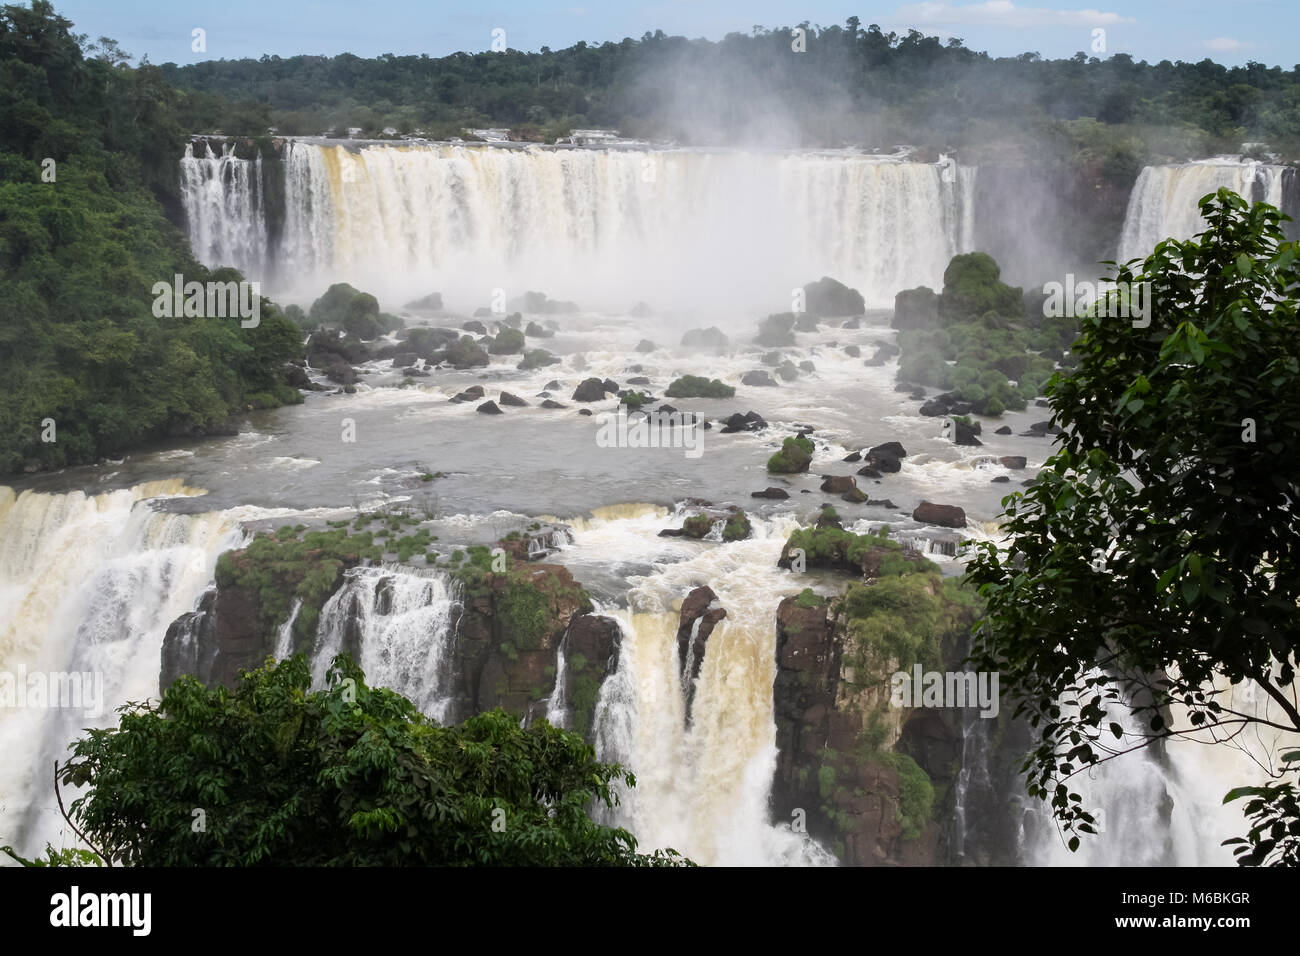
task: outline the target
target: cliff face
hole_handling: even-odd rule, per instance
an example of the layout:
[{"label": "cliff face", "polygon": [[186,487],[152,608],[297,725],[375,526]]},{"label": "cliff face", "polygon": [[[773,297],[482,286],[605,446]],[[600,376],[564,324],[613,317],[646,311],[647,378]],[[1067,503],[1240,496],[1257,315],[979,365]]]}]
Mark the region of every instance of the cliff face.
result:
[{"label": "cliff face", "polygon": [[857,866],[995,864],[1015,863],[1018,811],[996,795],[1014,791],[1015,762],[1027,738],[1004,714],[984,720],[972,708],[895,706],[890,699],[890,675],[920,662],[928,670],[959,671],[968,651],[973,609],[954,597],[955,591],[935,576],[923,572],[849,585],[842,597],[826,601],[807,593],[781,601],[777,611],[777,671],[774,700],[779,756],[772,794],[774,820],[805,819],[808,833],[836,853],[843,863]]},{"label": "cliff face", "polygon": [[[617,664],[620,632],[616,621],[588,613],[591,602],[567,569],[558,565],[520,562],[498,572],[467,564],[449,573],[457,578],[461,597],[460,613],[452,614],[448,720],[455,722],[498,706],[529,721],[544,715],[557,689],[566,700],[566,718],[570,728],[587,735],[601,682]],[[274,549],[266,545],[223,554],[214,586],[204,596],[197,610],[181,616],[168,628],[162,651],[160,686],[166,688],[181,674],[193,674],[206,684],[234,687],[241,669],[258,669],[273,654],[289,616],[289,596],[296,596],[301,604],[290,635],[293,651],[310,653],[321,609],[347,582],[346,570],[362,563],[361,548],[305,549],[271,538]],[[391,612],[391,581],[383,578],[373,590],[344,605],[340,649],[359,659],[362,639],[361,614],[385,615]],[[557,688],[558,656],[562,649],[567,664],[563,688]],[[446,640],[449,635],[429,633],[428,641]],[[362,599],[373,602],[373,607],[359,608]]]}]

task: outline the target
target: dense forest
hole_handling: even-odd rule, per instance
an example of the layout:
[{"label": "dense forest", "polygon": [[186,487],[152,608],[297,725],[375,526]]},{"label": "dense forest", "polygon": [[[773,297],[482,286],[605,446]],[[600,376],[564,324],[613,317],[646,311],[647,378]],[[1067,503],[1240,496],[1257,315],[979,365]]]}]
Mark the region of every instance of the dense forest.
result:
[{"label": "dense forest", "polygon": [[1288,71],[1254,62],[1232,69],[1211,61],[1147,64],[1125,54],[1045,60],[1035,53],[1000,59],[919,32],[887,33],[852,16],[843,27],[803,25],[805,52],[793,51],[792,26],[730,35],[718,42],[655,34],[597,45],[581,42],[561,51],[456,53],[449,56],[298,56],[162,65],[162,76],[188,94],[186,118],[195,130],[254,136],[273,124],[284,135],[308,135],[354,126],[373,136],[390,126],[400,134],[455,135],[464,127],[509,126],[524,138],[551,139],[577,127],[616,127],[626,134],[704,144],[747,139],[767,144],[976,146],[1001,150],[1047,139],[1073,151],[1087,138],[1151,157],[1238,150],[1244,141],[1267,141],[1277,149],[1300,142],[1300,65]]},{"label": "dense forest", "polygon": [[48,3],[36,2],[30,8],[13,5],[0,9],[0,316],[0,379],[0,474],[83,463],[118,454],[153,438],[228,431],[233,413],[302,399],[285,383],[281,366],[302,352],[299,333],[268,300],[263,302],[257,327],[242,328],[238,318],[155,317],[151,287],[180,273],[188,281],[238,281],[233,269],[211,273],[192,258],[186,238],[166,212],[175,206],[179,185],[175,165],[185,140],[178,95],[155,66],[129,68],[111,55],[86,55],[85,42]]}]

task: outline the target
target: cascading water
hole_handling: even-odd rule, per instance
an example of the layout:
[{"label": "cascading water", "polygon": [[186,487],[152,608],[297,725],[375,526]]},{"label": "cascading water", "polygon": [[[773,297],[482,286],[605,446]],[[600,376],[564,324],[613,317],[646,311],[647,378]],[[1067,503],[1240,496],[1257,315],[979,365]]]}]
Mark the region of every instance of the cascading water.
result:
[{"label": "cascading water", "polygon": [[[706,546],[687,559],[657,567],[654,574],[633,581],[628,610],[604,612],[618,620],[623,635],[618,666],[603,685],[596,710],[597,750],[602,759],[622,762],[637,774],[637,787],[625,795],[614,821],[629,828],[645,847],[673,847],[701,863],[739,865],[834,863],[833,856],[807,837],[771,821],[769,801],[777,760],[773,691],[776,663],[775,607],[782,595],[799,590],[775,565],[779,550],[794,524],[790,519],[756,520],[754,539]],[[678,615],[671,609],[673,602],[704,582],[713,587],[728,615],[709,636],[688,722],[677,640]],[[577,543],[565,551],[566,561],[585,561],[584,554],[608,561],[630,548],[643,553],[661,525],[656,510],[647,508],[641,518],[575,523]]]},{"label": "cascading water", "polygon": [[192,144],[187,144],[181,162],[181,200],[186,216],[192,250],[196,258],[210,267],[234,266],[253,279],[263,279],[268,271],[267,240],[261,158],[246,160],[235,157],[229,145],[225,146],[221,156],[216,156],[205,142],[203,157],[194,157]]},{"label": "cascading water", "polygon": [[348,572],[345,584],[322,607],[311,663],[314,686],[322,687],[333,657],[351,645],[357,647],[359,663],[371,685],[387,687],[411,699],[423,713],[443,723],[452,700],[448,691],[448,674],[456,623],[462,604],[459,584],[444,572],[396,566],[358,568]]},{"label": "cascading water", "polygon": [[1198,203],[1201,198],[1222,188],[1231,189],[1250,201],[1263,201],[1282,209],[1287,200],[1285,184],[1288,180],[1288,167],[1250,162],[1245,163],[1229,160],[1209,160],[1178,165],[1150,166],[1143,169],[1131,193],[1120,240],[1118,258],[1120,262],[1149,255],[1156,243],[1167,238],[1186,240],[1205,229],[1206,224],[1199,212]]},{"label": "cascading water", "polygon": [[[861,290],[869,302],[887,305],[900,288],[939,284],[951,255],[971,248],[974,171],[954,165],[904,162],[846,152],[790,154],[741,152],[508,149],[444,145],[355,147],[292,140],[284,146],[285,213],[275,270],[312,296],[341,278],[395,295],[423,295],[431,289],[485,303],[493,288],[509,286],[512,297],[530,287],[628,307],[633,301],[675,295],[691,306],[783,301],[812,275],[831,274]],[[210,185],[186,205],[196,252],[205,263],[265,224],[261,212],[220,199]],[[224,161],[188,159],[187,179],[207,184],[192,167]]]},{"label": "cascading water", "polygon": [[153,499],[202,494],[178,481],[160,481],[95,496],[74,492],[56,495],[0,489],[0,672],[39,681],[47,675],[86,674],[98,700],[84,694],[80,706],[0,706],[0,747],[6,770],[0,777],[0,841],[13,843],[21,852],[39,853],[47,840],[58,846],[71,844],[53,797],[53,765],[67,757],[67,746],[87,728],[115,725],[117,705],[158,696],[159,660],[164,632],[174,619],[191,610],[211,580],[218,553],[239,545],[243,538],[239,511],[190,515],[155,510]]}]

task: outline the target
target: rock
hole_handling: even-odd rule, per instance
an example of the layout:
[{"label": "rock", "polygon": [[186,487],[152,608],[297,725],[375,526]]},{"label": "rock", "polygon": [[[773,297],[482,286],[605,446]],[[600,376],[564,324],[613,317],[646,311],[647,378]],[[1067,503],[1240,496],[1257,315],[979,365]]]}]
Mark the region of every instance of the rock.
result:
[{"label": "rock", "polygon": [[485,392],[483,386],[475,385],[464,390],[453,397],[450,401],[456,403],[475,401],[484,397]]},{"label": "rock", "polygon": [[359,379],[358,372],[344,361],[337,361],[326,368],[325,375],[329,380],[341,385],[350,386],[355,384]]},{"label": "rock", "polygon": [[525,351],[525,334],[513,328],[504,328],[499,333],[489,344],[488,348],[489,354],[496,355],[517,354]]},{"label": "rock", "polygon": [[820,279],[804,286],[806,311],[808,315],[817,317],[838,316],[859,316],[865,313],[865,301],[859,292],[830,277],[824,276]]},{"label": "rock", "polygon": [[1009,483],[1011,479],[1007,476],[998,476],[991,479],[991,483]]},{"label": "rock", "polygon": [[783,380],[792,381],[798,378],[798,370],[791,361],[786,361],[777,369],[777,373]]},{"label": "rock", "polygon": [[878,479],[881,477],[881,472],[875,467],[868,465],[858,470],[856,474],[867,478]]},{"label": "rock", "polygon": [[683,347],[705,351],[715,354],[723,354],[727,349],[730,343],[727,337],[718,327],[710,327],[706,329],[693,329],[686,332],[680,342]]},{"label": "rock", "polygon": [[642,376],[636,376],[628,379],[628,384],[637,386],[650,385],[651,381],[648,377]]},{"label": "rock", "polygon": [[851,476],[824,476],[824,480],[820,487],[820,491],[839,494],[852,490],[856,490],[856,480]]},{"label": "rock", "polygon": [[783,500],[789,498],[789,494],[784,490],[780,488],[770,486],[764,490],[750,493],[752,498],[756,498],[776,500]]},{"label": "rock", "polygon": [[620,387],[618,383],[611,379],[607,378],[603,381],[602,385],[606,393],[615,394],[620,392]]},{"label": "rock", "polygon": [[655,351],[657,347],[651,340],[644,339],[639,342],[635,348],[635,351],[639,353],[647,353]]},{"label": "rock", "polygon": [[841,499],[850,503],[864,503],[869,500],[867,495],[855,486],[842,494]]},{"label": "rock", "polygon": [[793,330],[796,322],[795,313],[787,312],[769,315],[760,324],[759,331],[754,341],[758,345],[770,348],[776,348],[795,345],[796,341]]},{"label": "rock", "polygon": [[819,327],[819,321],[817,317],[809,313],[805,312],[799,314],[796,320],[794,327],[796,331],[807,332],[816,332]]},{"label": "rock", "polygon": [[305,368],[301,366],[293,364],[287,364],[284,368],[284,377],[286,382],[290,387],[309,390],[313,388],[313,384]]},{"label": "rock", "polygon": [[872,499],[869,499],[864,503],[868,506],[889,508],[890,509],[897,510],[897,505],[889,499],[876,500]]},{"label": "rock", "polygon": [[503,414],[502,409],[498,407],[496,403],[490,400],[478,406],[476,410],[480,413],[494,415],[498,415]]},{"label": "rock", "polygon": [[966,446],[982,446],[983,443],[976,437],[977,432],[974,427],[963,422],[954,420],[953,423],[955,429],[954,444]]},{"label": "rock", "polygon": [[405,304],[404,308],[410,311],[425,312],[434,312],[442,310],[443,306],[442,295],[438,292],[433,292],[428,295],[418,299],[413,300]]},{"label": "rock", "polygon": [[489,364],[490,360],[486,351],[468,335],[462,337],[448,345],[446,351],[446,360],[459,369],[485,366]]},{"label": "rock", "polygon": [[907,457],[908,453],[904,447],[898,441],[891,441],[873,447],[868,450],[868,454],[882,453],[889,456],[897,459],[901,459]]},{"label": "rock", "polygon": [[560,383],[556,380],[552,380],[545,385],[544,389],[548,391],[553,391],[558,390],[562,387]]},{"label": "rock", "polygon": [[582,381],[572,394],[572,400],[582,402],[600,401],[604,399],[606,391],[605,384],[601,379],[589,378]]},{"label": "rock", "polygon": [[994,434],[1001,435],[1008,435],[1012,434],[1012,430],[1010,426],[1004,425],[996,430]]},{"label": "rock", "polygon": [[555,333],[545,328],[534,321],[529,320],[524,331],[525,336],[534,337],[553,337]]},{"label": "rock", "polygon": [[841,461],[848,463],[852,463],[861,460],[862,456],[861,452],[854,452],[844,457]]},{"label": "rock", "polygon": [[861,353],[860,347],[856,345],[849,345],[844,347],[845,354],[852,358],[856,358],[860,357]]},{"label": "rock", "polygon": [[744,385],[756,387],[777,387],[777,383],[773,380],[767,371],[763,370],[755,370],[744,373],[740,382]]},{"label": "rock", "polygon": [[465,331],[481,335],[487,335],[487,328],[482,322],[475,320],[465,322],[461,325],[461,329]]},{"label": "rock", "polygon": [[964,510],[957,506],[932,503],[924,500],[913,510],[913,519],[923,523],[953,528],[964,528],[966,524],[966,518]]},{"label": "rock", "polygon": [[864,469],[871,469],[880,473],[898,473],[901,469],[901,463],[899,459],[886,451],[882,450],[871,450],[862,457]]},{"label": "rock", "polygon": [[589,409],[580,409],[578,414],[585,416],[590,416],[594,413]]},{"label": "rock", "polygon": [[557,409],[567,408],[567,406],[551,399],[547,399],[542,402],[540,408]]},{"label": "rock", "polygon": [[504,391],[501,391],[499,399],[500,404],[505,406],[526,407],[530,404],[520,397]]},{"label": "rock", "polygon": [[809,360],[804,360],[799,362],[798,368],[802,371],[808,373],[814,373],[816,370],[814,363]]},{"label": "rock", "polygon": [[718,623],[727,617],[727,610],[717,604],[717,597],[710,587],[702,586],[692,590],[683,601],[680,609],[677,641],[682,670],[681,679],[686,699],[686,719],[690,720],[695,684],[705,656],[707,642]]},{"label": "rock", "polygon": [[841,328],[848,329],[860,329],[860,320],[855,317],[847,320],[842,324]]},{"label": "rock", "polygon": [[767,427],[767,423],[755,412],[751,410],[743,415],[738,412],[720,421],[725,426],[721,429],[722,433],[732,433],[742,431],[757,431]]},{"label": "rock", "polygon": [[1027,464],[1027,459],[1023,456],[1003,456],[998,459],[1000,464],[1009,469],[1015,470],[1024,469]]},{"label": "rock", "polygon": [[763,364],[771,367],[775,367],[781,364],[782,361],[781,352],[774,350],[766,353],[762,356],[760,360]]},{"label": "rock", "polygon": [[1057,435],[1061,434],[1063,430],[1058,426],[1053,425],[1051,422],[1045,421],[1031,424],[1029,427],[1030,431],[1035,433]]}]

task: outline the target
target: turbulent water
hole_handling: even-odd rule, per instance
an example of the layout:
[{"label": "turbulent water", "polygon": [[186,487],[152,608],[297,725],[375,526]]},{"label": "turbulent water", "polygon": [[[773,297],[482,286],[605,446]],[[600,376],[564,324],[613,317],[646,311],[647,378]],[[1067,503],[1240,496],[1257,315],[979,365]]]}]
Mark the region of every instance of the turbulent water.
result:
[{"label": "turbulent water", "polygon": [[319,286],[345,276],[361,289],[404,276],[404,295],[413,298],[431,290],[486,306],[495,287],[513,296],[543,286],[552,297],[573,297],[609,309],[652,298],[661,306],[789,301],[791,289],[825,272],[861,290],[870,302],[887,306],[898,289],[938,284],[951,255],[971,248],[974,171],[950,163],[924,164],[846,152],[784,154],[737,151],[486,148],[449,145],[361,146],[293,141],[284,150],[285,204],[283,232],[277,247],[265,262],[255,258],[270,248],[252,169],[235,176],[228,167],[245,161],[222,158],[189,159],[183,184],[194,249],[207,264],[238,264],[257,279],[274,274],[283,290]]},{"label": "turbulent water", "polygon": [[1283,209],[1290,192],[1283,187],[1289,169],[1282,166],[1226,160],[1207,160],[1177,165],[1151,166],[1143,169],[1131,193],[1119,246],[1119,261],[1146,257],[1158,241],[1168,238],[1187,240],[1206,228],[1206,223],[1199,211],[1197,201],[1223,187],[1237,192],[1250,201],[1262,201]]},{"label": "turbulent water", "polygon": [[[351,507],[399,503],[427,508],[442,542],[489,543],[535,517],[556,516],[574,530],[557,555],[623,631],[618,667],[602,688],[595,718],[600,755],[633,768],[639,781],[615,816],[646,847],[671,846],[701,862],[720,864],[828,864],[832,856],[769,812],[776,757],[773,699],[776,603],[807,584],[774,566],[782,540],[821,509],[820,474],[850,474],[846,453],[894,439],[909,450],[900,472],[863,486],[893,506],[836,504],[847,526],[860,531],[886,524],[953,574],[961,568],[955,537],[993,538],[1002,496],[1052,453],[1050,439],[1023,434],[1045,409],[1007,414],[1012,435],[983,434],[983,448],[953,446],[894,384],[896,362],[868,368],[846,349],[894,339],[886,314],[870,312],[854,330],[827,324],[782,353],[813,368],[775,389],[741,384],[766,350],[751,343],[757,316],[789,308],[790,288],[829,273],[879,303],[916,284],[938,285],[949,256],[972,247],[974,170],[846,153],[364,146],[295,141],[284,152],[284,220],[276,230],[267,223],[262,166],[230,156],[191,155],[181,161],[182,192],[195,254],[209,265],[232,264],[309,302],[333,281],[349,280],[396,313],[406,300],[438,289],[450,305],[444,324],[458,324],[501,287],[511,296],[530,288],[581,302],[543,343],[561,362],[530,373],[517,370],[518,356],[494,357],[489,367],[403,383],[387,361],[364,364],[357,394],[309,392],[303,405],[253,414],[241,435],[183,443],[0,488],[0,670],[102,672],[103,711],[0,709],[0,838],[29,852],[70,842],[52,801],[52,765],[83,726],[107,726],[118,704],[156,695],[163,633],[211,584],[216,556],[262,526],[337,517]],[[1072,856],[1042,814],[1027,813],[1018,857],[1025,863],[1226,863],[1219,840],[1240,830],[1238,812],[1218,807],[1223,793],[1242,779],[1244,755],[1190,743],[1108,764],[1085,784],[1104,813],[1108,832]],[[311,651],[316,680],[344,643],[359,646],[366,675],[443,718],[450,698],[446,672],[462,597],[440,571],[379,567],[355,569],[322,611]],[[538,407],[539,393],[554,379],[563,402],[582,378],[645,375],[656,395],[678,375],[706,373],[737,387],[735,399],[693,401],[690,407],[712,418],[753,408],[772,425],[759,433],[708,433],[698,460],[673,449],[603,449],[593,419]],[[1217,186],[1249,183],[1259,199],[1285,201],[1288,189],[1277,167],[1211,162],[1146,169],[1135,186],[1122,236],[1126,251],[1199,229],[1194,200]],[[706,583],[729,613],[710,638],[688,715],[675,635],[681,598]],[[657,537],[682,519],[672,506],[693,494],[745,506],[755,522],[753,539],[730,543]],[[972,830],[967,794],[989,786],[987,727],[966,727],[956,794],[955,846]],[[763,463],[796,424],[814,424],[815,459],[808,475],[773,478]],[[515,392],[533,403],[491,420],[447,399],[470,383]],[[910,518],[921,499],[961,504],[969,516],[964,532],[926,527]],[[732,339],[719,356],[677,346],[683,329],[718,324]],[[565,720],[567,656],[561,643],[547,716]],[[786,502],[756,501],[748,493],[776,482],[791,493]],[[276,637],[279,657],[292,650],[293,612]],[[1010,471],[997,458],[1023,454],[1030,469]],[[651,320],[626,314],[638,299],[655,307]],[[343,422],[353,423],[357,441],[341,440]]]}]

